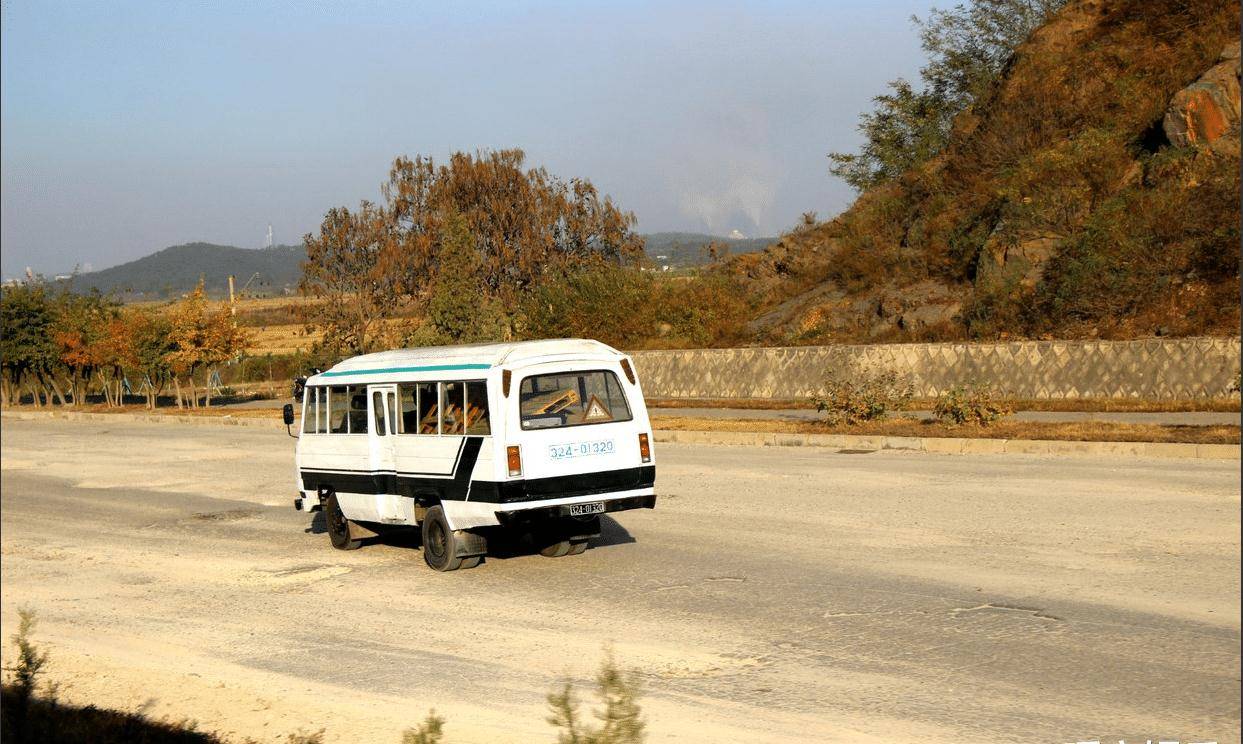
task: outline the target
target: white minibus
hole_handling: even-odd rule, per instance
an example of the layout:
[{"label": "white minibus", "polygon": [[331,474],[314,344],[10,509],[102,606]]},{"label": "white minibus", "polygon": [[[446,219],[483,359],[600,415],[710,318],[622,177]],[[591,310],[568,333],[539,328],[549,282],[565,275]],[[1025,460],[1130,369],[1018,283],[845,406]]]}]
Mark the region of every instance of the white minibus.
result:
[{"label": "white minibus", "polygon": [[599,514],[655,506],[655,461],[649,419],[633,362],[619,351],[593,340],[566,339],[384,351],[351,358],[306,379],[302,395],[302,417],[296,451],[297,510],[322,512],[333,547],[354,550],[381,525],[421,525],[424,560],[441,572],[478,565],[487,551],[488,528],[520,530],[538,537],[541,554],[554,557],[581,553],[600,530]]}]

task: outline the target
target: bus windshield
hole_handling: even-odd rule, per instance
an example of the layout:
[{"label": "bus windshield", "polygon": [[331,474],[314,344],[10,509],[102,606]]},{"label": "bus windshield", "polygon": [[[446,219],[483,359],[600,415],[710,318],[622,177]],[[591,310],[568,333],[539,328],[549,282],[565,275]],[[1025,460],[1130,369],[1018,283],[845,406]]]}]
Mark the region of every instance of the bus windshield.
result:
[{"label": "bus windshield", "polygon": [[632,420],[631,413],[618,379],[612,371],[594,371],[558,373],[533,376],[523,379],[519,390],[521,426],[524,430],[563,427]]}]

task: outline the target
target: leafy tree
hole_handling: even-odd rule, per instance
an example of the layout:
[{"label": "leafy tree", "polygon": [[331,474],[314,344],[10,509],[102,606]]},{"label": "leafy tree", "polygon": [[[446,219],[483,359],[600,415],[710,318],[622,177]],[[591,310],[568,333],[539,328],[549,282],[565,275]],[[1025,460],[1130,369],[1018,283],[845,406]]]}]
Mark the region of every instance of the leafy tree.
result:
[{"label": "leafy tree", "polygon": [[443,244],[439,256],[439,267],[432,280],[427,306],[427,321],[424,332],[414,337],[416,341],[425,340],[432,343],[467,343],[502,340],[511,334],[498,300],[481,291],[483,264],[464,217],[454,214],[446,221]]},{"label": "leafy tree", "polygon": [[426,266],[417,262],[407,246],[397,239],[389,212],[369,202],[363,202],[355,213],[344,207],[334,208],[327,213],[318,234],[305,236],[307,259],[303,266],[302,290],[321,301],[306,308],[308,325],[323,330],[323,345],[330,350],[353,354],[370,352],[387,340],[385,320],[397,317],[410,302],[412,289],[425,274]]},{"label": "leafy tree", "polygon": [[[952,116],[984,99],[1016,49],[1038,27],[1065,4],[1067,0],[972,0],[967,4],[959,4],[948,10],[932,8],[926,21],[913,18],[919,27],[922,47],[928,56],[928,64],[921,69],[921,76],[929,92],[944,104],[944,108]],[[948,119],[942,122],[948,132]]]},{"label": "leafy tree", "polygon": [[918,90],[903,78],[888,83],[892,92],[874,97],[875,109],[860,116],[859,129],[865,140],[858,154],[830,153],[831,172],[861,192],[891,180],[936,155],[947,143],[954,118],[983,100],[1017,48],[1048,16],[1064,5],[1066,0],[972,0],[948,10],[932,9],[926,21],[913,16],[928,62],[921,70],[922,85]]},{"label": "leafy tree", "polygon": [[830,172],[844,180],[859,191],[865,191],[893,179],[936,154],[944,144],[946,133],[943,121],[946,117],[945,102],[926,90],[917,92],[904,78],[889,83],[892,92],[874,97],[875,110],[860,115],[859,131],[864,135],[865,141],[859,154],[831,153],[830,158],[833,162]]},{"label": "leafy tree", "polygon": [[[415,338],[514,336],[520,321],[515,310],[523,293],[557,270],[603,262],[621,263],[639,257],[643,240],[633,233],[634,215],[620,210],[587,180],[562,181],[541,168],[524,169],[525,153],[515,150],[453,154],[446,164],[437,166],[430,157],[396,158],[383,191],[385,201],[381,207],[364,201],[356,213],[341,207],[328,212],[318,234],[305,236],[308,255],[301,289],[322,301],[309,309],[308,324],[324,331],[328,345],[350,353],[368,352],[401,334],[401,319],[423,310],[435,311],[436,319]],[[461,303],[473,297],[486,312],[473,314]],[[500,310],[503,328],[497,332],[492,311]],[[480,319],[480,328],[463,327]]]},{"label": "leafy tree", "polygon": [[548,269],[598,259],[617,261],[639,257],[643,241],[631,231],[636,219],[631,213],[620,211],[607,197],[602,198],[588,180],[574,179],[567,183],[538,167],[523,171],[525,155],[519,148],[492,152],[454,153],[446,165],[436,167],[430,158],[397,158],[383,191],[399,233],[420,262],[435,265],[438,249],[443,246],[443,227],[454,214],[464,218],[479,255],[481,284],[491,294],[507,295],[505,299],[537,282]]},{"label": "leafy tree", "polygon": [[133,328],[129,318],[119,312],[107,320],[101,340],[97,344],[95,352],[96,371],[107,406],[122,405],[124,391],[123,386],[125,377],[124,368],[135,356]]},{"label": "leafy tree", "polygon": [[[198,399],[194,378],[196,371],[233,358],[244,350],[247,340],[245,332],[237,326],[228,312],[224,309],[214,310],[209,309],[201,283],[188,297],[173,307],[169,315],[171,330],[172,349],[164,356],[172,371],[179,407],[183,407],[179,376],[184,373],[189,381],[191,407],[198,408]],[[207,386],[204,405],[210,407],[210,386]]]},{"label": "leafy tree", "polygon": [[154,409],[159,395],[171,379],[173,374],[169,361],[170,357],[177,349],[173,336],[172,324],[166,315],[146,310],[132,310],[124,316],[125,330],[130,345],[124,350],[124,365],[142,375],[145,383],[143,387],[149,409]]},{"label": "leafy tree", "polygon": [[57,316],[54,300],[43,281],[36,280],[5,287],[0,293],[0,366],[3,370],[5,383],[2,389],[6,406],[15,397],[20,396],[23,383],[28,383],[36,406],[41,404],[41,393],[46,395],[50,403],[51,395],[46,391],[49,383],[64,403],[53,377],[59,354],[53,336]]},{"label": "leafy tree", "polygon": [[52,336],[58,347],[58,358],[69,373],[69,392],[75,406],[81,404],[85,397],[85,385],[108,356],[107,343],[108,324],[118,314],[117,303],[95,291],[85,294],[76,294],[65,288],[56,299],[56,323]]}]

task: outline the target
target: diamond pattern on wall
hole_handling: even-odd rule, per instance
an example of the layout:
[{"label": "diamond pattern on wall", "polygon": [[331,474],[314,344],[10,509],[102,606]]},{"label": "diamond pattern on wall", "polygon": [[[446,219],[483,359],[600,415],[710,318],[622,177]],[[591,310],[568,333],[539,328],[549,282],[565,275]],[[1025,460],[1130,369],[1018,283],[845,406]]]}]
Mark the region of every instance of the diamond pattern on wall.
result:
[{"label": "diamond pattern on wall", "polygon": [[936,397],[955,385],[974,381],[987,382],[1006,395],[1022,399],[1105,398],[1181,399],[1227,397],[1240,367],[1240,342],[1237,337],[1127,341],[1037,341],[994,343],[895,344],[632,352],[646,395],[655,398],[754,398],[797,399],[813,395],[829,369],[850,372],[893,370],[911,380],[918,397]]}]

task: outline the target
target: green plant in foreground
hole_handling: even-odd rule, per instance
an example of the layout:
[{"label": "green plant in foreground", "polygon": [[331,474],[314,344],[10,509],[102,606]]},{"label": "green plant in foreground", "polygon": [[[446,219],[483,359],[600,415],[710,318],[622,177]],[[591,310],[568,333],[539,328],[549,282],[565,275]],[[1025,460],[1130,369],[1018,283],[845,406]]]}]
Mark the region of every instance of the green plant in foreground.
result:
[{"label": "green plant in foreground", "polygon": [[[19,656],[15,665],[3,668],[11,675],[8,688],[13,696],[11,720],[5,722],[10,725],[15,738],[19,740],[24,736],[31,701],[37,689],[41,673],[48,660],[47,652],[41,652],[31,639],[37,622],[34,610],[22,607],[18,611],[20,620],[18,632],[12,636],[12,641],[18,649]],[[54,703],[55,687],[50,687],[49,695]]]},{"label": "green plant in foreground", "polygon": [[550,693],[547,698],[552,713],[546,721],[559,729],[557,744],[637,744],[645,740],[645,726],[638,701],[642,689],[635,671],[624,672],[618,668],[611,654],[609,653],[596,676],[597,695],[604,708],[593,711],[600,723],[597,727],[585,722],[580,714],[572,683],[566,681],[561,688]]},{"label": "green plant in foreground", "polygon": [[433,708],[422,723],[415,728],[404,730],[402,737],[402,744],[442,744],[445,719],[437,715]]},{"label": "green plant in foreground", "polygon": [[855,424],[884,418],[889,411],[910,400],[914,393],[912,385],[892,371],[885,371],[878,373],[831,374],[825,379],[820,393],[810,397],[818,412],[827,414],[827,423],[832,425],[840,423]]},{"label": "green plant in foreground", "polygon": [[952,427],[970,423],[982,426],[987,426],[1013,412],[1009,405],[999,400],[989,384],[973,382],[966,385],[955,386],[938,398],[933,411],[934,416],[939,423]]}]

